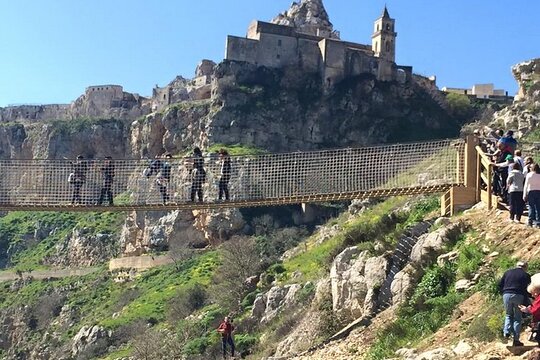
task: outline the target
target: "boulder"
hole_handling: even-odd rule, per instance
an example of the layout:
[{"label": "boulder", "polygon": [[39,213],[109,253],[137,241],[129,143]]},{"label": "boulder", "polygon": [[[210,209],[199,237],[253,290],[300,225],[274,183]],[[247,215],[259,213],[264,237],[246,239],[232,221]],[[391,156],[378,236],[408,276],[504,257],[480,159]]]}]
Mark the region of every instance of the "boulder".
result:
[{"label": "boulder", "polygon": [[103,327],[95,325],[93,326],[83,326],[79,331],[72,340],[71,354],[75,357],[85,352],[89,347],[94,346],[101,340],[107,341],[107,343],[112,335],[111,331],[106,331]]},{"label": "boulder", "polygon": [[456,357],[455,353],[452,351],[448,349],[444,348],[439,348],[437,349],[431,350],[423,353],[419,355],[414,359],[417,360],[446,360],[455,359]]},{"label": "boulder", "polygon": [[453,352],[460,357],[462,357],[466,355],[472,351],[472,346],[467,343],[466,341],[462,340],[453,348]]}]

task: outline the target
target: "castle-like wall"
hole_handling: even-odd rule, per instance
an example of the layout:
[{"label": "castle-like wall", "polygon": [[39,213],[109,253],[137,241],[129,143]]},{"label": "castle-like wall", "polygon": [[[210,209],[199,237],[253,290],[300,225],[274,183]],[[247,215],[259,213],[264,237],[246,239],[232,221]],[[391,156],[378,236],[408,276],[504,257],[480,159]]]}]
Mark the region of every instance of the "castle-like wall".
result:
[{"label": "castle-like wall", "polygon": [[11,106],[3,108],[0,108],[0,122],[29,121],[38,121],[48,119],[58,119],[60,120],[69,118],[69,113],[70,105],[64,104],[52,104],[50,105],[29,105]]}]

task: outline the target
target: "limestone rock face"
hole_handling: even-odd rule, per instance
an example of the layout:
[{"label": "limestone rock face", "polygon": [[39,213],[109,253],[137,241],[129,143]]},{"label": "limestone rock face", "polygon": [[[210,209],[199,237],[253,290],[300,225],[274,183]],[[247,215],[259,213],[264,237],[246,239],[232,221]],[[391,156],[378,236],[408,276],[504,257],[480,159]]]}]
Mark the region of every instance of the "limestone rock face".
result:
[{"label": "limestone rock face", "polygon": [[332,147],[354,147],[391,142],[408,141],[456,136],[460,126],[433,98],[426,89],[415,82],[405,84],[380,82],[370,76],[362,76],[347,80],[337,85],[329,94],[323,88],[323,82],[319,74],[307,74],[299,68],[271,69],[244,63],[225,61],[216,66],[212,92],[211,109],[207,118],[193,125],[193,129],[202,128],[201,139],[203,143],[246,144],[276,152],[283,151],[311,150]]},{"label": "limestone rock face", "polygon": [[218,244],[230,238],[231,236],[241,232],[246,224],[239,210],[235,208],[236,209],[227,209],[216,211],[217,210],[194,211],[195,219],[195,227],[204,234],[205,239],[211,244]]},{"label": "limestone rock face", "polygon": [[384,257],[369,257],[368,251],[359,252],[357,247],[351,247],[346,249],[335,258],[331,268],[330,276],[332,285],[332,293],[333,309],[338,313],[343,313],[353,318],[357,318],[363,315],[370,315],[376,310],[378,294],[376,290],[381,286],[387,276],[388,260]]},{"label": "limestone rock face", "polygon": [[112,335],[110,331],[107,331],[102,327],[96,325],[94,326],[83,326],[80,330],[74,337],[72,341],[72,355],[75,357],[80,354],[84,352],[88,348],[96,344],[99,340],[107,341]]},{"label": "limestone rock face", "polygon": [[252,311],[252,318],[259,320],[263,324],[270,322],[283,311],[292,307],[296,303],[297,299],[298,291],[302,289],[302,285],[296,284],[282,286],[284,287],[276,286],[272,287],[268,292],[257,296],[254,303]]},{"label": "limestone rock face", "polygon": [[169,213],[165,212],[132,212],[128,215],[120,236],[120,245],[122,254],[126,256],[137,256],[146,253],[152,249],[160,249],[167,248],[173,244],[177,248],[199,247],[206,242],[202,233],[194,228],[195,216],[189,211],[183,211],[177,210]]},{"label": "limestone rock face", "polygon": [[56,245],[54,255],[49,256],[45,261],[48,264],[59,267],[81,267],[94,266],[105,262],[118,255],[118,248],[117,239],[109,234],[93,233],[85,228],[80,229],[76,228],[64,239]]},{"label": "limestone rock face", "polygon": [[298,32],[325,37],[339,39],[339,33],[335,31],[323,4],[323,0],[302,0],[299,2],[293,2],[289,10],[280,14],[271,21],[274,24],[290,26],[295,27]]},{"label": "limestone rock face", "polygon": [[450,244],[462,230],[462,223],[451,223],[440,228],[428,234],[422,235],[414,246],[409,257],[409,262],[403,269],[396,274],[391,284],[392,301],[394,305],[400,304],[406,301],[414,288],[423,275],[423,269],[436,262],[439,256],[445,248],[445,245]]},{"label": "limestone rock face", "polygon": [[493,126],[498,127],[502,122],[506,128],[517,130],[517,135],[523,135],[538,128],[540,124],[540,58],[536,58],[525,62],[520,63],[512,67],[513,74],[519,86],[519,92],[513,104],[510,106],[494,114]]}]

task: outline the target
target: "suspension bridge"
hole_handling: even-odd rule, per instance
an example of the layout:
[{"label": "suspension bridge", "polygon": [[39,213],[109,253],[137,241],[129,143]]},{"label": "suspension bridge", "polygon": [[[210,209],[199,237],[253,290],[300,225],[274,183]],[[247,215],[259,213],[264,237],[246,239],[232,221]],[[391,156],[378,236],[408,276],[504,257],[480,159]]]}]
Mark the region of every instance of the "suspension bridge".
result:
[{"label": "suspension bridge", "polygon": [[[425,142],[318,151],[238,156],[231,156],[230,179],[227,183],[231,199],[218,202],[218,190],[221,177],[221,163],[216,153],[204,157],[205,180],[202,184],[203,201],[189,201],[194,182],[193,159],[188,157],[181,159],[161,159],[158,168],[149,160],[0,160],[0,210],[49,211],[105,211],[199,209],[214,209],[309,203],[407,195],[446,193],[451,209],[461,201],[470,201],[470,191],[463,197],[463,189],[476,182],[476,155],[473,143],[463,139],[454,139]],[[99,199],[104,189],[113,193],[112,204],[104,205]],[[84,178],[77,182],[73,180],[75,173],[83,168]],[[168,173],[163,175],[161,167],[166,163]],[[474,174],[467,172],[473,166]],[[450,206],[444,201],[443,207]]]}]

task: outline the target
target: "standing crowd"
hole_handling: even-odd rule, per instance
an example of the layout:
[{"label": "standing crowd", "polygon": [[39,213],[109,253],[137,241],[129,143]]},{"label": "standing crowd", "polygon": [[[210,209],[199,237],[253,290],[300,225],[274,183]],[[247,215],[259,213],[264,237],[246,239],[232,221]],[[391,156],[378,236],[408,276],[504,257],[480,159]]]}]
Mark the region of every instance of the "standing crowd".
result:
[{"label": "standing crowd", "polygon": [[519,224],[527,204],[528,206],[528,225],[533,226],[540,227],[540,167],[531,156],[522,157],[522,152],[518,147],[518,142],[513,136],[513,131],[510,130],[505,133],[501,130],[494,131],[496,132],[485,137],[476,129],[475,134],[479,139],[483,151],[491,158],[493,167],[492,188],[492,193],[499,196],[501,202],[508,204],[510,209],[509,216],[509,220]]},{"label": "standing crowd", "polygon": [[[109,206],[114,206],[114,200],[113,189],[115,174],[115,164],[110,156],[106,156],[104,160],[88,162],[81,154],[71,164],[72,170],[68,177],[68,182],[72,188],[71,205],[90,204],[101,206],[105,200]],[[170,187],[172,175],[172,156],[169,152],[150,161],[142,174],[146,179],[154,179],[154,182],[160,193],[162,202],[165,206],[171,200]],[[196,146],[193,150],[188,167],[190,171],[191,183],[190,195],[187,201],[195,202],[196,197],[200,203],[204,200],[203,186],[206,181],[206,173],[203,152]],[[230,201],[229,184],[231,177],[232,166],[231,158],[227,150],[221,149],[218,153],[219,158],[220,174],[218,186],[218,201]],[[81,192],[87,180],[87,176],[91,166],[97,164],[102,180],[101,191],[98,199],[94,201],[84,201]]]}]

